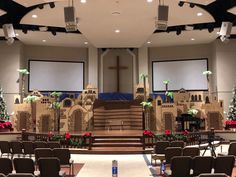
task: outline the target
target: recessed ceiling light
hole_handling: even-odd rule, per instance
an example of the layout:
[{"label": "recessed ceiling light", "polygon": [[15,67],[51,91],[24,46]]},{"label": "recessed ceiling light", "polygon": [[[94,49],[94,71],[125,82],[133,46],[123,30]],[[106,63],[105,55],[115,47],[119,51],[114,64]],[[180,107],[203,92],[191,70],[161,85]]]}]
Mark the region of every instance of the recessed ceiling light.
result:
[{"label": "recessed ceiling light", "polygon": [[88,0],[82,0],[79,2],[84,3],[88,2],[86,1]]},{"label": "recessed ceiling light", "polygon": [[147,44],[151,44],[151,41],[147,41]]},{"label": "recessed ceiling light", "polygon": [[201,12],[197,13],[197,16],[202,16],[203,14],[204,13]]},{"label": "recessed ceiling light", "polygon": [[118,29],[114,31],[117,33],[120,33],[120,30]]},{"label": "recessed ceiling light", "polygon": [[195,39],[196,38],[191,38],[191,41],[194,41]]},{"label": "recessed ceiling light", "polygon": [[17,33],[14,35],[19,36],[19,34]]},{"label": "recessed ceiling light", "polygon": [[42,42],[46,42],[46,40],[42,40]]},{"label": "recessed ceiling light", "polygon": [[37,18],[38,17],[35,13],[34,15],[33,13],[32,18]]},{"label": "recessed ceiling light", "polygon": [[83,43],[86,45],[89,43],[87,41]]},{"label": "recessed ceiling light", "polygon": [[154,1],[152,0],[147,0],[148,3],[149,1],[149,3]]}]

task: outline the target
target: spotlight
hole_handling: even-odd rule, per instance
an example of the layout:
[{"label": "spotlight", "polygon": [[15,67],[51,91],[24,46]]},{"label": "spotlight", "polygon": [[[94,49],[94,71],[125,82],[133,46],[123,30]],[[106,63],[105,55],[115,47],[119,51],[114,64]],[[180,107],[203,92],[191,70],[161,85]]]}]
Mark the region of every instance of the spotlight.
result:
[{"label": "spotlight", "polygon": [[212,33],[214,30],[214,25],[212,24],[208,24],[207,27],[209,33]]},{"label": "spotlight", "polygon": [[43,9],[44,8],[44,4],[39,4],[38,7],[39,9]]},{"label": "spotlight", "polygon": [[184,3],[183,1],[179,1],[178,5],[181,7],[185,4]]},{"label": "spotlight", "polygon": [[55,36],[56,36],[56,31],[51,31],[52,35]]},{"label": "spotlight", "polygon": [[176,35],[180,35],[182,31],[181,32],[181,28],[177,28],[176,33]]},{"label": "spotlight", "polygon": [[50,2],[49,4],[50,8],[55,8],[55,3],[54,2]]},{"label": "spotlight", "polygon": [[194,3],[190,3],[189,6],[190,8],[194,8],[195,6],[195,4]]},{"label": "spotlight", "polygon": [[28,34],[26,33],[28,32],[26,28],[23,28],[22,31],[24,34]]}]

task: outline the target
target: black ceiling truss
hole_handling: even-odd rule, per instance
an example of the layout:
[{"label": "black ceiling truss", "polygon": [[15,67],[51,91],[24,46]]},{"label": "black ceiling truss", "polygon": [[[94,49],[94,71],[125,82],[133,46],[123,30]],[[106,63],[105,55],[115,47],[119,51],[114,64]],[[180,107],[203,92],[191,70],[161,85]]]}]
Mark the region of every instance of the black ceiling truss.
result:
[{"label": "black ceiling truss", "polygon": [[[46,26],[38,25],[20,24],[21,19],[28,13],[33,10],[37,8],[41,8],[48,4],[51,8],[54,8],[55,6],[56,5],[51,3],[53,2],[38,4],[33,6],[27,7],[25,7],[19,4],[12,0],[0,0],[0,9],[6,11],[6,14],[0,16],[0,28],[1,26],[1,29],[3,24],[12,23],[15,30],[21,30],[25,33],[27,33],[29,31],[40,31],[40,27],[47,27],[47,30],[44,32],[52,32],[53,35],[57,34],[55,33],[58,32],[62,32],[67,33],[67,31],[62,27]],[[82,33],[78,30],[74,32],[69,32],[71,33],[75,33],[80,34]]]},{"label": "black ceiling truss", "polygon": [[[211,32],[216,28],[220,28],[222,21],[228,21],[233,23],[233,26],[236,26],[236,16],[226,11],[235,6],[236,6],[236,0],[217,0],[205,6],[200,4],[187,2],[179,0],[180,5],[188,4],[190,8],[200,7],[206,11],[214,18],[215,22],[207,23],[188,24],[187,26],[193,27],[193,30],[199,30],[208,29],[209,32]],[[37,8],[43,9],[44,5],[48,5],[52,8],[56,7],[55,6],[54,2],[43,3],[28,7],[25,7],[19,4],[12,0],[0,0],[0,9],[7,11],[5,15],[0,16],[0,28],[4,24],[9,23],[13,23],[14,29],[18,30],[22,30],[23,32],[27,33],[27,31],[40,31],[40,27],[46,27],[44,26],[38,25],[20,24],[21,19],[28,13],[33,10]],[[169,26],[166,31],[155,30],[154,33],[173,32],[173,31],[178,33],[182,31],[186,30],[186,25],[178,25],[176,26]],[[54,35],[56,35],[56,32],[62,32],[66,33],[66,29],[62,27],[47,26],[47,32],[51,32]],[[80,34],[82,33],[78,30],[70,33],[76,33]],[[234,36],[236,35],[231,35]]]},{"label": "black ceiling truss", "polygon": [[[193,30],[199,30],[208,29],[209,32],[211,32],[215,29],[213,28],[220,28],[223,20],[224,21],[232,22],[234,27],[235,25],[236,27],[236,15],[233,14],[226,11],[228,10],[235,6],[236,6],[236,0],[217,0],[213,2],[205,6],[205,5],[195,3],[191,3],[195,5],[194,6],[193,9],[196,6],[201,8],[208,12],[213,18],[214,18],[215,22],[205,23],[189,24],[185,25],[169,26],[166,31],[155,30],[154,33],[173,32],[177,31],[179,30],[184,31],[187,29],[184,27],[189,26],[193,27]],[[183,6],[185,4],[190,4],[190,2],[180,1],[179,1],[181,6]],[[232,35],[231,38],[235,36],[233,35]]]}]

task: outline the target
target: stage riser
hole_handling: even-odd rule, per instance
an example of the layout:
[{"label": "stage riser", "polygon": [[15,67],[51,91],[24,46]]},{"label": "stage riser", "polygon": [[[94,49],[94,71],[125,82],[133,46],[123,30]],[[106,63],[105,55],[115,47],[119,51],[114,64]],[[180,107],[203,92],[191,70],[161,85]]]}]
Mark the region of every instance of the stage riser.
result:
[{"label": "stage riser", "polygon": [[[132,104],[134,103],[122,102],[115,102],[107,103],[103,102],[105,103],[99,103],[100,104],[99,108],[95,106],[93,117],[93,124],[94,130],[142,130],[143,122],[143,117],[142,119],[143,114],[143,110],[141,105],[137,105],[137,103],[136,102],[133,106]],[[104,105],[103,107],[102,104]]]},{"label": "stage riser", "polygon": [[113,144],[104,143],[100,144],[93,144],[93,147],[142,147],[142,144]]}]

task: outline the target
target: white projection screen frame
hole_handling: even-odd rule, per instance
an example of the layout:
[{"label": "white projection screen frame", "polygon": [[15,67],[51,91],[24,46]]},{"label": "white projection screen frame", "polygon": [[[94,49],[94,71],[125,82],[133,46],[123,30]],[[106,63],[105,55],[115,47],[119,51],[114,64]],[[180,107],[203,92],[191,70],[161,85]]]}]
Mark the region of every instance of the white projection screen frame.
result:
[{"label": "white projection screen frame", "polygon": [[84,62],[68,61],[61,61],[39,60],[29,60],[28,64],[29,66],[29,79],[28,90],[31,91],[36,90],[44,92],[54,91],[69,92],[82,92],[84,88]]},{"label": "white projection screen frame", "polygon": [[175,91],[179,90],[182,88],[186,90],[193,91],[201,91],[208,90],[208,86],[206,76],[202,74],[204,70],[205,71],[208,70],[208,61],[207,57],[202,59],[196,59],[176,60],[154,61],[152,63],[152,82],[153,92],[161,92],[165,91],[165,84],[163,84],[164,79],[165,80],[169,80],[170,81],[168,85],[168,90]]}]

